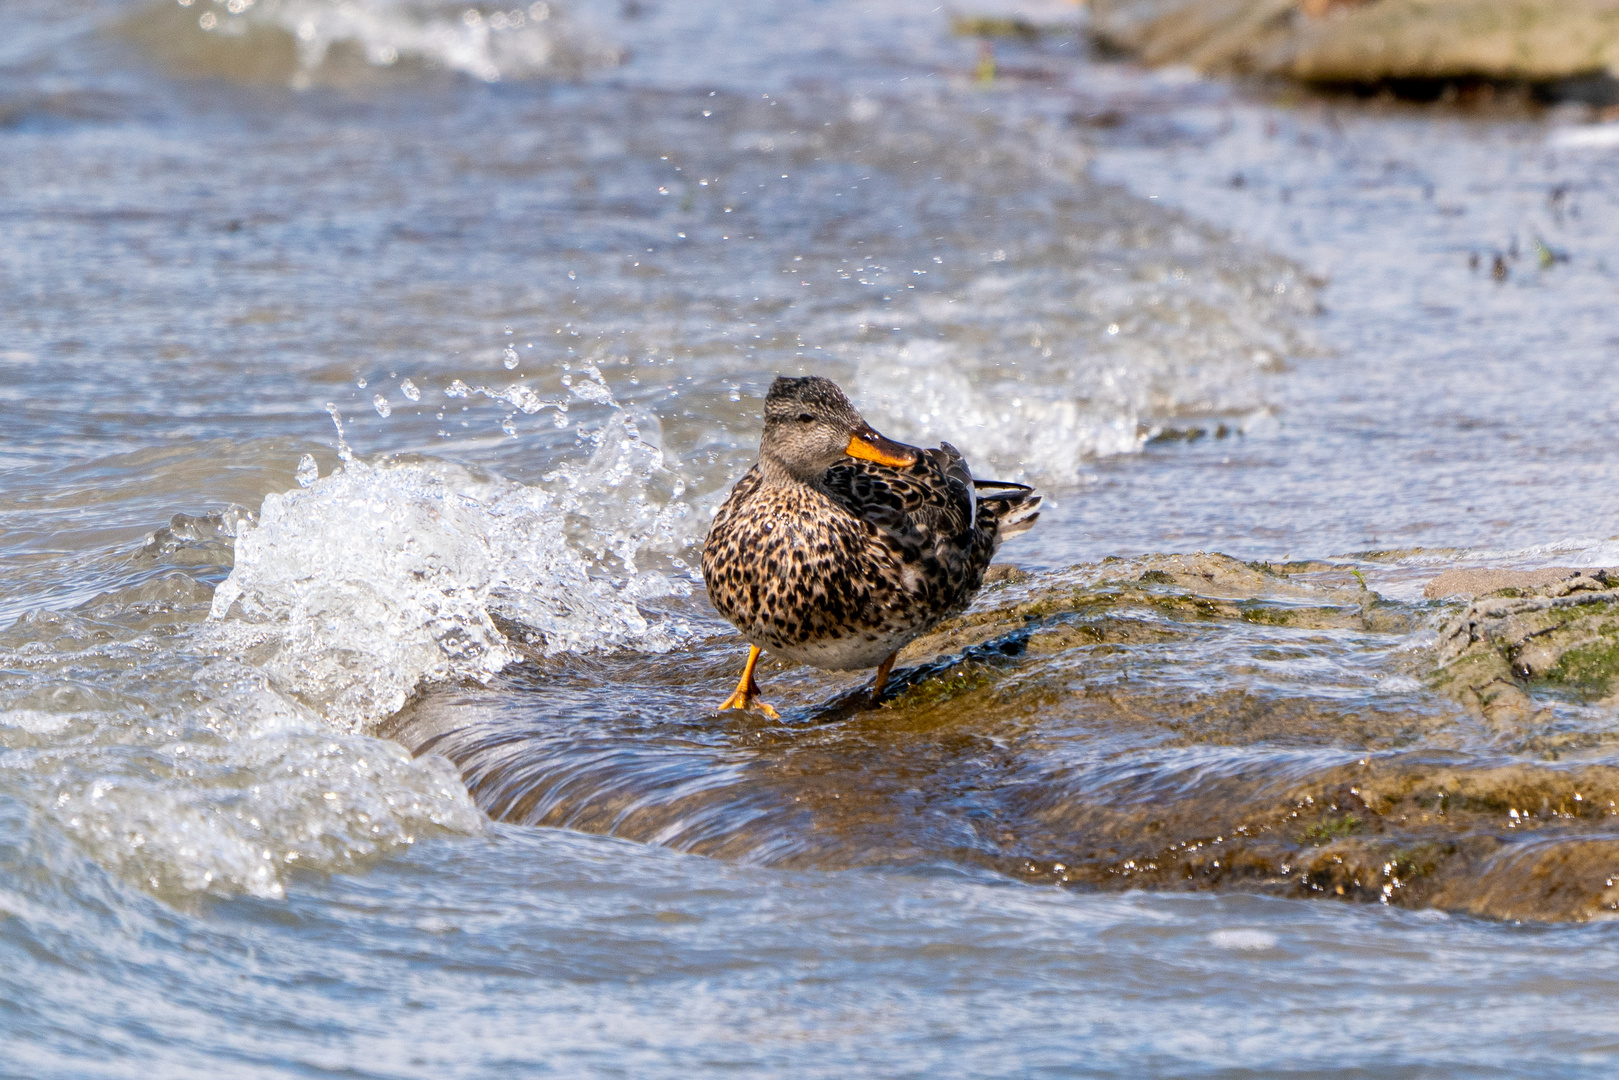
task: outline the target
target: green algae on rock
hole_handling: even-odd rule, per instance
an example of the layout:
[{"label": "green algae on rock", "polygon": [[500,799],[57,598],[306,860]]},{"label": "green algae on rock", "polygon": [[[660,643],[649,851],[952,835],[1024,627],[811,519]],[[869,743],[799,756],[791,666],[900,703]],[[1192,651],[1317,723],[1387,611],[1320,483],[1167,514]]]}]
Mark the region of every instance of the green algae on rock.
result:
[{"label": "green algae on rock", "polygon": [[[1569,685],[1594,686],[1616,669],[1598,648],[1611,604],[1605,591],[1559,581],[1538,595],[1480,600],[1433,632],[1453,607],[1387,600],[1335,563],[1249,564],[1217,554],[1120,558],[1049,574],[1002,571],[973,608],[905,649],[886,701],[867,708],[862,684],[846,676],[784,667],[770,674],[785,720],[710,714],[701,703],[732,660],[724,637],[654,660],[628,655],[584,661],[537,656],[502,689],[418,700],[387,728],[415,752],[442,752],[459,766],[478,804],[500,820],[600,832],[708,855],[793,868],[967,864],[1031,881],[1094,889],[1237,890],[1437,908],[1510,919],[1583,920],[1619,912],[1619,768],[1599,756],[1601,733],[1564,738],[1547,718],[1568,705]],[[1514,673],[1514,620],[1561,628],[1559,660],[1531,679]],[[1488,706],[1485,674],[1532,705],[1514,720]],[[598,702],[590,723],[563,720],[562,698]],[[627,732],[648,746],[644,757],[624,747]]]},{"label": "green algae on rock", "polygon": [[1619,587],[1619,572],[1570,570],[1556,580],[1542,581],[1546,573],[1511,576],[1499,571],[1488,582],[1498,588],[1475,599],[1441,633],[1435,685],[1500,727],[1522,724],[1544,710],[1535,695],[1614,705],[1615,676],[1619,676]]}]

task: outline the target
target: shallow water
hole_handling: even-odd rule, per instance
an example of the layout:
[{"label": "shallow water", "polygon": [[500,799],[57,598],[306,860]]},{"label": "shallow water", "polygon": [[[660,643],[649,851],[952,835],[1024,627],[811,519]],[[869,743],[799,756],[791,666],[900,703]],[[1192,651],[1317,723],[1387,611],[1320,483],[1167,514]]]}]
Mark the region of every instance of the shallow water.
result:
[{"label": "shallow water", "polygon": [[[1422,911],[1238,895],[1078,891],[1052,865],[1109,828],[1109,806],[1190,807],[1198,785],[1264,784],[1410,751],[1510,762],[1535,756],[1423,686],[1440,609],[1419,599],[1426,576],[1453,563],[1614,565],[1611,390],[1615,150],[1556,148],[1547,121],[1258,102],[1229,87],[1094,61],[1071,33],[996,46],[997,79],[978,81],[979,52],[927,4],[449,6],[274,0],[243,4],[28,0],[8,7],[0,56],[0,391],[8,417],[0,443],[0,836],[0,1072],[15,1076],[274,1075],[1098,1074],[1554,1075],[1612,1061],[1610,925],[1524,927]],[[1148,551],[1220,550],[1244,559],[1332,560],[1316,577],[1336,589],[1357,569],[1399,614],[1374,627],[1204,626],[1129,604],[1076,617],[1106,648],[946,663],[908,675],[905,723],[846,708],[858,677],[769,670],[780,726],[708,713],[735,673],[737,642],[704,602],[692,568],[709,513],[753,456],[760,395],[777,371],[831,374],[891,436],[956,442],[983,472],[1041,485],[1051,509],[1004,557],[1035,572]],[[1585,764],[1610,764],[1611,706],[1566,701],[1553,718]],[[965,713],[950,695],[993,683],[1017,716]],[[468,774],[380,734],[434,731]]]}]

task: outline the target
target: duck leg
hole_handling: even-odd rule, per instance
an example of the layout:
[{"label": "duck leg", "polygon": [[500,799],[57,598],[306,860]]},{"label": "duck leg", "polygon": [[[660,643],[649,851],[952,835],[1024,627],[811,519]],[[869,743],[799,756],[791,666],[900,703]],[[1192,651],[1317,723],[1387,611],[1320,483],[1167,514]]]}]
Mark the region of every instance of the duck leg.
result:
[{"label": "duck leg", "polygon": [[758,700],[759,688],[755,680],[754,673],[761,651],[757,646],[750,645],[749,655],[736,689],[718,708],[723,711],[729,709],[756,710],[773,719],[779,718],[779,714],[768,704]]},{"label": "duck leg", "polygon": [[897,656],[897,650],[882,661],[878,668],[873,688],[871,692],[871,702],[876,704],[888,680],[889,675]]}]

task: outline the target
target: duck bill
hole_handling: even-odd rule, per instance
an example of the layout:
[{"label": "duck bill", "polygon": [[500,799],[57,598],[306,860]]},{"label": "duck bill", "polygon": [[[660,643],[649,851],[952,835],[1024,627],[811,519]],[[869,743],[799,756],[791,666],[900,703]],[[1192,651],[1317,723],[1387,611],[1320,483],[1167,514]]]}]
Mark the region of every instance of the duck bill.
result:
[{"label": "duck bill", "polygon": [[844,452],[847,456],[870,461],[893,468],[904,468],[915,464],[918,459],[918,453],[915,449],[888,439],[868,426],[852,435]]}]

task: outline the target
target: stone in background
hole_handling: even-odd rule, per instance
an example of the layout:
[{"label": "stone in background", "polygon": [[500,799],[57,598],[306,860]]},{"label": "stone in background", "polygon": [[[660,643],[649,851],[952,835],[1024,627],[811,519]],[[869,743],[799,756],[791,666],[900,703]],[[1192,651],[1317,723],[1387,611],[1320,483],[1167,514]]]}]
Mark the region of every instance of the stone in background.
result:
[{"label": "stone in background", "polygon": [[1312,83],[1376,83],[1391,80],[1444,80],[1476,78],[1546,82],[1619,71],[1619,0],[1090,0],[1092,31],[1100,42],[1155,64],[1187,64],[1206,73],[1275,75]]}]

